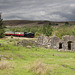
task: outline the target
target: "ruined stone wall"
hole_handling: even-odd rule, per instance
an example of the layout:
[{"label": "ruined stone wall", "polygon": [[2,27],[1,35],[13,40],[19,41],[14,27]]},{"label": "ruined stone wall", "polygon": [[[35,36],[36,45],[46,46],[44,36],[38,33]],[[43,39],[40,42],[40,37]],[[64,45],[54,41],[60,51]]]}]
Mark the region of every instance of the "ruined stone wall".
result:
[{"label": "ruined stone wall", "polygon": [[69,50],[68,43],[69,45],[69,41],[70,43],[71,49],[69,49],[74,51],[75,49],[75,36],[66,35],[66,37],[65,35],[62,39],[63,43],[63,50]]},{"label": "ruined stone wall", "polygon": [[70,50],[75,51],[75,36],[71,36],[67,35],[63,37],[61,38],[63,39],[60,39],[56,36],[54,36],[50,37],[50,38],[44,35],[43,35],[39,37],[38,38],[38,42],[37,40],[38,44],[46,46],[48,48],[56,49],[59,50],[59,49],[64,50]]},{"label": "ruined stone wall", "polygon": [[48,45],[49,39],[49,37],[44,35],[40,36],[39,35],[37,43],[40,45],[44,46]]},{"label": "ruined stone wall", "polygon": [[57,49],[57,44],[60,40],[57,36],[53,36],[51,37],[50,38],[48,43],[49,47],[50,48]]}]

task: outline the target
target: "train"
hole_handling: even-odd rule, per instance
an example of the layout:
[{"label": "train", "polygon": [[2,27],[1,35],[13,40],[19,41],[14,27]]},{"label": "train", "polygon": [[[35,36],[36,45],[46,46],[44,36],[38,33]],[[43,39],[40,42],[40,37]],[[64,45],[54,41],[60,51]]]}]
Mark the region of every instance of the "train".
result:
[{"label": "train", "polygon": [[34,38],[34,33],[30,32],[16,32],[10,31],[6,31],[5,34],[7,36],[12,36],[25,37]]}]

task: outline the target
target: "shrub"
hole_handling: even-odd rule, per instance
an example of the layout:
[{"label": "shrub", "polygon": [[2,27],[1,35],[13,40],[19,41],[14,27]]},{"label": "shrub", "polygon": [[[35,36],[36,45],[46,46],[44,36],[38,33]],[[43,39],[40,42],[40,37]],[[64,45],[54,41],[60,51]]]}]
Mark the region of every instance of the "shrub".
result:
[{"label": "shrub", "polygon": [[72,32],[75,37],[75,27],[72,31]]},{"label": "shrub", "polygon": [[13,36],[11,34],[11,39],[13,39]]},{"label": "shrub", "polygon": [[69,25],[69,22],[65,22],[65,25]]},{"label": "shrub", "polygon": [[30,32],[35,33],[39,30],[35,27],[32,27],[30,30]]},{"label": "shrub", "polygon": [[41,33],[40,32],[36,32],[35,35],[35,37],[37,37],[41,35]]},{"label": "shrub", "polygon": [[10,39],[10,42],[13,42],[13,39]]},{"label": "shrub", "polygon": [[43,28],[43,35],[44,33],[47,37],[48,36],[52,35],[53,29],[49,24],[48,25],[44,25]]},{"label": "shrub", "polygon": [[67,35],[73,35],[73,31],[72,33],[73,28],[71,27],[64,26],[66,27],[62,27],[58,28],[55,34],[57,36],[60,38],[62,38],[62,36]]}]

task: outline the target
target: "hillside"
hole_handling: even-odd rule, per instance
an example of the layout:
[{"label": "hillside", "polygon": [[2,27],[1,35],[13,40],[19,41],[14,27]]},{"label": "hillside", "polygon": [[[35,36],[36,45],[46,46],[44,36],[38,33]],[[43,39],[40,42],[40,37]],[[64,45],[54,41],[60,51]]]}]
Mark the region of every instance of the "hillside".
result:
[{"label": "hillside", "polygon": [[[17,26],[18,27],[31,26],[40,26],[45,24],[49,24],[50,23],[54,25],[62,25],[66,23],[64,22],[59,22],[47,21],[35,21],[23,20],[5,20],[7,21],[3,21],[3,24],[8,27],[13,26],[11,27],[15,26],[13,27]],[[67,23],[74,24],[75,24],[75,21],[71,21]]]},{"label": "hillside", "polygon": [[19,46],[16,45],[16,42],[20,41],[20,39],[16,40],[17,39],[12,39],[2,38],[4,39],[0,39],[0,44],[1,42],[2,46],[0,46],[0,75],[75,75],[75,52],[66,51],[62,51],[58,52],[57,50],[49,49],[38,47],[40,48],[36,47],[32,47],[30,48]]},{"label": "hillside", "polygon": [[8,21],[3,21],[3,24],[6,26],[10,27],[11,26],[15,26],[19,27],[22,26],[20,27],[27,26],[35,26],[36,25],[37,26],[45,24],[48,24],[50,22],[48,21],[34,21],[22,20],[6,20]]}]

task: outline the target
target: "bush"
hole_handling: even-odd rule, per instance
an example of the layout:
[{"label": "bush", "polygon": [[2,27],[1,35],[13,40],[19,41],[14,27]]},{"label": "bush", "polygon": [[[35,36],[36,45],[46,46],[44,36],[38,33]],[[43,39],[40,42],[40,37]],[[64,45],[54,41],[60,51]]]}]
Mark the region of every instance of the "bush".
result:
[{"label": "bush", "polygon": [[11,39],[13,39],[13,36],[11,34]]},{"label": "bush", "polygon": [[36,28],[32,28],[31,27],[30,32],[35,33],[38,31]]},{"label": "bush", "polygon": [[36,32],[35,35],[35,37],[37,37],[41,35],[41,33],[40,32]]},{"label": "bush", "polygon": [[72,31],[72,32],[75,37],[75,27]]},{"label": "bush", "polygon": [[0,29],[0,38],[3,38],[4,36],[4,29]]},{"label": "bush", "polygon": [[53,29],[49,24],[48,25],[44,25],[43,28],[43,35],[44,33],[47,37],[48,36],[52,35]]},{"label": "bush", "polygon": [[73,33],[73,29],[74,28],[70,27],[65,26],[65,27],[58,28],[55,34],[57,36],[58,36],[61,40],[62,36],[69,35],[75,35]]},{"label": "bush", "polygon": [[69,22],[65,22],[65,25],[69,25]]}]

